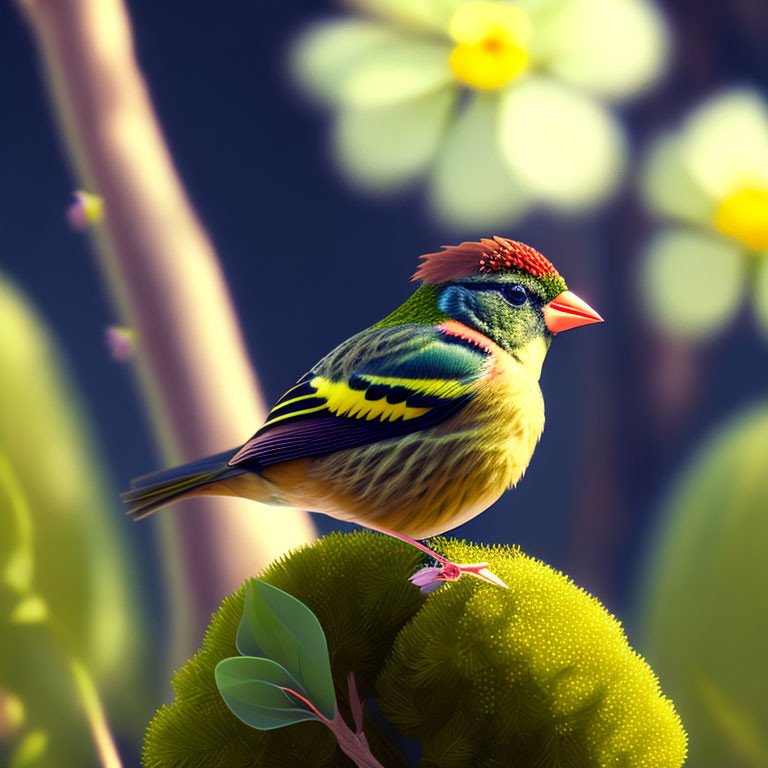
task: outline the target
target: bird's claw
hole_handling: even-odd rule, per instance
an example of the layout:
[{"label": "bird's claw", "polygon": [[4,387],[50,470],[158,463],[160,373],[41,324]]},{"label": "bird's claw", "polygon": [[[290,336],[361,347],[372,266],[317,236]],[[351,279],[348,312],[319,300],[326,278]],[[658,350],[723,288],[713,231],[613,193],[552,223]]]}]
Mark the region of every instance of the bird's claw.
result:
[{"label": "bird's claw", "polygon": [[488,569],[488,563],[464,564],[456,564],[446,560],[436,567],[426,567],[419,570],[410,577],[409,581],[420,588],[422,594],[429,594],[443,583],[457,581],[464,575],[470,575],[497,586],[504,588],[509,588],[503,581]]}]

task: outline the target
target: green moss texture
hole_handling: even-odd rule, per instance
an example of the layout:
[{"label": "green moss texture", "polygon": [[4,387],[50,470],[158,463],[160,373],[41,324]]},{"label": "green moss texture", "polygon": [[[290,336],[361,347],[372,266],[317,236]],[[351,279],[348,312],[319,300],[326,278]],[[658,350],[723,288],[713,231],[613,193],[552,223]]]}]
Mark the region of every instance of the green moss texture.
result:
[{"label": "green moss texture", "polygon": [[[593,598],[560,573],[514,549],[477,547],[453,540],[437,539],[434,546],[457,562],[489,561],[491,569],[511,587],[507,591],[467,577],[424,598],[406,579],[422,563],[417,550],[382,535],[360,532],[330,535],[270,566],[260,577],[303,601],[316,615],[325,630],[340,709],[349,723],[346,688],[347,673],[354,671],[361,697],[373,698],[388,722],[366,720],[365,730],[375,756],[388,768],[407,764],[392,745],[392,724],[402,736],[419,740],[422,748],[421,768],[464,766],[677,768],[685,761],[686,736],[670,701],[662,696],[654,673],[629,646],[620,624]],[[160,710],[148,729],[144,754],[144,768],[241,768],[293,766],[351,766],[351,762],[337,749],[331,733],[321,723],[302,723],[269,732],[250,729],[228,710],[216,688],[213,669],[221,659],[236,655],[235,638],[243,610],[243,590],[225,599],[210,625],[202,649],[174,678],[175,703]]]}]

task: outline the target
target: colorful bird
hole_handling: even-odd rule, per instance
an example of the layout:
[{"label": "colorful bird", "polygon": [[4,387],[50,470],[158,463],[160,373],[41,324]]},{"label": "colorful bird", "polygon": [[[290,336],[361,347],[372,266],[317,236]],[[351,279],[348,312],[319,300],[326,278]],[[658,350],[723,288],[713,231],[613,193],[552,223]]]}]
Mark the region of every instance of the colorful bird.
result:
[{"label": "colorful bird", "polygon": [[136,480],[132,490],[123,495],[130,515],[138,519],[169,503],[195,495],[229,495],[326,514],[404,539],[433,557],[438,565],[422,568],[410,579],[425,591],[467,573],[506,587],[483,563],[456,564],[417,541],[450,530],[481,513],[522,478],[544,427],[544,405],[539,383],[541,367],[554,333],[603,320],[594,310],[570,291],[552,264],[536,250],[519,242],[497,237],[450,247],[425,255],[413,279],[422,283],[407,301],[380,322],[348,339],[327,355],[278,400],[261,428],[242,447]]}]

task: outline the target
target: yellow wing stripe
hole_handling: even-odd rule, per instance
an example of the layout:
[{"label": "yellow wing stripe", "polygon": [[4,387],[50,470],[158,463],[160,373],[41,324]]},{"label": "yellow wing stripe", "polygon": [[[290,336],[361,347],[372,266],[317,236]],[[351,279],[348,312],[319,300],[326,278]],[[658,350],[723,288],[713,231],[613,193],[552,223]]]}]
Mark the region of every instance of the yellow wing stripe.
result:
[{"label": "yellow wing stripe", "polygon": [[[383,421],[407,420],[421,416],[429,412],[430,408],[424,407],[408,407],[405,402],[394,404],[388,403],[385,398],[373,401],[365,398],[365,391],[351,389],[346,382],[334,382],[322,377],[315,377],[310,383],[317,391],[317,396],[325,399],[329,410],[336,415],[368,420],[373,420],[379,418]],[[373,377],[365,376],[366,381]]]},{"label": "yellow wing stripe", "polygon": [[[262,428],[279,422],[285,419],[292,418],[303,415],[328,409],[326,404],[299,411],[294,411],[268,419],[264,424]],[[282,403],[281,406],[286,404]]]},{"label": "yellow wing stripe", "polygon": [[[326,410],[335,415],[368,420],[392,421],[413,419],[425,415],[433,408],[408,406],[405,401],[394,404],[387,402],[386,398],[375,400],[366,399],[364,391],[353,389],[345,382],[335,382],[321,376],[316,376],[308,383],[316,392],[284,400],[272,412],[303,400],[322,398],[326,402],[322,405],[273,416],[265,422],[265,427],[278,423],[283,420],[321,411]],[[471,387],[459,381],[440,379],[414,379],[368,375],[359,376],[374,385],[401,386],[419,394],[453,399],[467,394]]]},{"label": "yellow wing stripe", "polygon": [[468,393],[471,386],[456,380],[438,379],[415,379],[378,376],[365,374],[359,376],[372,384],[388,385],[392,387],[403,386],[416,393],[448,398],[458,398]]}]

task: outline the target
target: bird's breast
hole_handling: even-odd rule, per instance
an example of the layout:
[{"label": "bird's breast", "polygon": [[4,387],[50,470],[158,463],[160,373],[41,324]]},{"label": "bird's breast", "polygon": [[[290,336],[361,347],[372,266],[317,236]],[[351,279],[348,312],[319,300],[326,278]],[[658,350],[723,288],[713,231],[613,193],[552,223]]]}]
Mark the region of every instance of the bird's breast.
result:
[{"label": "bird's breast", "polygon": [[489,358],[486,372],[478,382],[477,396],[458,418],[475,425],[482,448],[479,453],[485,463],[494,467],[494,476],[503,475],[504,487],[509,487],[517,483],[527,467],[544,427],[545,418],[543,397],[537,380],[521,362],[505,351],[500,350]]}]

